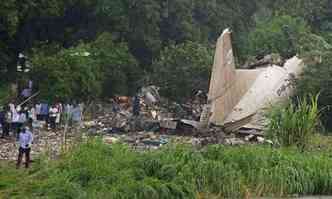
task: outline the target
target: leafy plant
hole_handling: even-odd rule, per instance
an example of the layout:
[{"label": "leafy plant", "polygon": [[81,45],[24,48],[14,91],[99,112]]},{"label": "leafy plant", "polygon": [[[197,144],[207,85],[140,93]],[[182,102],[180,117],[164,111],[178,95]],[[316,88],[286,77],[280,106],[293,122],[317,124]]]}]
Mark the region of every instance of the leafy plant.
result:
[{"label": "leafy plant", "polygon": [[316,56],[316,60],[307,66],[304,71],[301,78],[297,82],[297,90],[296,95],[301,98],[305,96],[309,93],[320,93],[320,96],[318,100],[318,105],[321,110],[322,108],[321,116],[322,122],[329,131],[332,127],[332,115],[330,109],[332,98],[332,90],[330,85],[332,85],[331,76],[332,78],[332,70],[331,66],[332,62],[332,51],[330,50]]},{"label": "leafy plant", "polygon": [[103,96],[108,97],[113,94],[128,94],[134,90],[134,86],[139,77],[139,69],[136,61],[133,56],[129,53],[126,43],[115,43],[111,35],[107,33],[103,33],[94,42],[87,44],[82,43],[73,48],[65,49],[51,46],[48,48],[42,47],[34,50],[32,59],[33,71],[33,78],[38,84],[42,97],[52,100],[57,99],[65,99],[63,100],[73,99],[88,100]]},{"label": "leafy plant", "polygon": [[264,146],[248,146],[238,147],[210,146],[199,152],[188,146],[171,145],[156,151],[136,152],[123,145],[105,145],[98,139],[89,141],[76,147],[73,151],[63,155],[61,159],[55,160],[46,164],[42,161],[36,161],[29,172],[18,171],[4,164],[0,164],[0,198],[74,198],[91,199],[104,198],[125,199],[138,198],[136,199],[154,198],[158,199],[179,198],[193,199],[199,197],[210,196],[216,198],[243,198],[247,196],[267,197],[272,196],[278,197],[296,194],[303,195],[325,195],[332,194],[332,159],[329,151],[324,152],[308,151],[301,152],[296,149],[276,149]]},{"label": "leafy plant", "polygon": [[306,98],[298,99],[296,104],[289,103],[284,108],[277,107],[272,110],[269,116],[268,132],[271,137],[280,144],[284,146],[290,146],[294,145],[303,149],[307,147],[309,140],[313,135],[316,131],[316,128],[319,123],[320,111],[318,107],[318,95],[314,96],[311,96],[309,100]]},{"label": "leafy plant", "polygon": [[308,33],[310,29],[304,20],[300,18],[296,18],[289,16],[286,15],[282,16],[275,16],[269,19],[258,22],[258,23],[255,29],[249,33],[248,42],[248,50],[250,55],[255,56],[259,55],[262,56],[273,53],[279,53],[283,57],[287,58],[295,55],[298,51],[297,47],[298,45],[299,38]]},{"label": "leafy plant", "polygon": [[208,81],[213,59],[211,50],[205,46],[198,43],[188,41],[187,43],[176,45],[172,45],[164,49],[159,59],[155,61],[153,65],[154,69],[154,82],[161,87],[161,91],[163,95],[176,100],[186,99],[192,95],[194,91],[201,90],[207,91],[208,87]]}]

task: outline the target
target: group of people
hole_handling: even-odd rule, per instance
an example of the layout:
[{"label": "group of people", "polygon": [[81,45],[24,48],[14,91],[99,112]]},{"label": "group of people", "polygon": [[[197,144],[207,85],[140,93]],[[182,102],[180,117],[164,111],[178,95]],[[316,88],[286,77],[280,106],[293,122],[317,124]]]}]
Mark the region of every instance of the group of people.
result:
[{"label": "group of people", "polygon": [[41,102],[34,105],[21,106],[10,103],[4,107],[0,107],[0,128],[2,131],[1,138],[6,138],[10,136],[11,133],[19,143],[19,151],[17,163],[17,168],[19,168],[22,160],[23,155],[25,155],[25,167],[28,168],[29,166],[31,145],[33,141],[33,129],[38,122],[45,123],[48,129],[52,129],[54,130],[59,126],[62,121],[68,121],[68,123],[79,123],[82,119],[82,110],[83,108],[81,104],[67,104],[57,103],[50,105],[45,102]]},{"label": "group of people", "polygon": [[72,122],[80,122],[82,118],[82,105],[78,104],[67,104],[57,103],[50,105],[45,102],[40,102],[34,105],[21,106],[11,103],[4,107],[0,108],[0,126],[2,130],[2,138],[9,136],[10,132],[18,139],[19,138],[19,134],[23,126],[25,125],[33,129],[35,123],[39,121],[44,121],[49,129],[55,130],[59,125],[62,121],[67,120],[71,123]]}]

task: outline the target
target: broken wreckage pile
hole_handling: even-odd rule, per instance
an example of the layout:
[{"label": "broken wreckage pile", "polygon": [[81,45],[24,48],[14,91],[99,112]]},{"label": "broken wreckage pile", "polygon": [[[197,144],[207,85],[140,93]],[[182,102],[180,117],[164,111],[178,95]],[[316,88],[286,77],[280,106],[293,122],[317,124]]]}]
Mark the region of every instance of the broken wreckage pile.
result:
[{"label": "broken wreckage pile", "polygon": [[[124,103],[117,103],[113,100],[107,104],[95,104],[91,109],[92,111],[86,110],[86,119],[81,125],[79,130],[74,128],[67,131],[66,144],[73,142],[78,133],[83,131],[83,138],[98,136],[102,137],[105,143],[111,144],[117,142],[126,143],[137,150],[147,150],[156,149],[168,143],[183,144],[190,144],[195,147],[200,148],[209,144],[220,144],[235,145],[256,142],[264,142],[263,137],[259,134],[252,133],[225,134],[221,127],[217,126],[211,125],[206,129],[200,129],[198,122],[203,108],[203,103],[198,100],[193,100],[189,103],[183,104],[172,103],[159,97],[155,97],[151,94],[156,100],[152,100],[141,95],[141,111],[139,116],[132,115],[132,108],[130,104]],[[32,156],[35,157],[40,154],[47,152],[51,158],[55,158],[61,151],[64,141],[64,126],[60,127],[57,131],[50,131],[45,128],[45,125],[41,124],[36,126],[33,131],[35,137],[32,149]],[[0,140],[0,160],[16,160],[18,144],[14,139],[7,139],[5,140]],[[94,118],[89,121],[87,118]]]},{"label": "broken wreckage pile", "polygon": [[[94,114],[100,116],[91,116],[96,119],[83,123],[88,136],[102,135],[105,142],[107,143],[122,142],[127,143],[137,150],[156,149],[168,143],[187,144],[191,144],[196,147],[201,147],[210,144],[227,144],[232,145],[243,144],[251,142],[265,142],[262,134],[252,133],[247,131],[237,134],[230,134],[226,135],[220,126],[211,125],[205,129],[200,128],[199,120],[205,103],[199,99],[195,99],[185,104],[172,103],[150,93],[141,95],[143,100],[141,102],[141,114],[138,116],[132,116],[131,106],[127,104],[116,104],[103,105],[99,105],[102,109]],[[155,100],[151,100],[145,96],[152,96]],[[113,107],[117,107],[116,111]]]}]

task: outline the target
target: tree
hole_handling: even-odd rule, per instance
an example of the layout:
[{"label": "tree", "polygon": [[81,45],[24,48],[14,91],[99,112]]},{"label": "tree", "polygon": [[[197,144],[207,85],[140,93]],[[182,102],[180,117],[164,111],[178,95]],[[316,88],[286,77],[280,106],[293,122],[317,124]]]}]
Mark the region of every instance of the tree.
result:
[{"label": "tree", "polygon": [[141,77],[136,74],[140,71],[137,67],[137,62],[129,52],[126,44],[113,42],[111,33],[103,33],[93,43],[82,43],[75,47],[64,49],[58,46],[47,47],[43,47],[34,50],[32,58],[33,72],[33,79],[38,82],[42,97],[52,100],[57,99],[62,99],[66,100],[71,99],[91,100],[101,96],[108,97],[114,94],[122,94],[127,95],[133,90],[136,82]]},{"label": "tree", "polygon": [[62,100],[77,99],[88,100],[97,97],[101,94],[101,86],[102,76],[100,67],[91,55],[90,46],[81,43],[79,46],[67,49],[62,49],[54,54],[49,54],[45,53],[45,49],[38,51],[36,49],[32,58],[33,72],[33,79],[38,85],[39,89],[41,92],[41,97],[54,101],[56,99],[64,99]]},{"label": "tree", "polygon": [[115,94],[128,95],[133,94],[136,90],[138,86],[138,83],[142,76],[142,69],[138,65],[137,61],[130,53],[128,47],[126,43],[116,43],[113,41],[112,34],[108,33],[102,33],[91,45],[93,57],[101,68],[101,71],[103,75],[103,97],[109,97]]},{"label": "tree", "polygon": [[297,85],[297,96],[301,97],[305,97],[309,94],[315,94],[319,93],[319,106],[323,111],[323,122],[330,130],[332,127],[332,114],[330,110],[331,109],[332,93],[332,67],[331,69],[332,61],[332,50],[320,54],[321,60],[306,67],[302,77],[298,80]]},{"label": "tree", "polygon": [[172,45],[164,49],[161,54],[160,58],[153,63],[154,71],[154,79],[155,83],[161,87],[162,94],[167,97],[173,99],[177,100],[181,100],[186,98],[192,96],[193,92],[199,90],[207,91],[208,87],[210,71],[212,64],[213,59],[212,52],[209,48],[202,45],[198,43],[188,41],[184,43],[177,45]]},{"label": "tree", "polygon": [[303,20],[299,18],[293,18],[289,16],[275,16],[270,19],[265,21],[260,22],[254,30],[249,33],[248,43],[248,47],[249,54],[253,56],[258,55],[265,56],[263,55],[274,53],[279,53],[283,57],[288,58],[295,55],[298,51],[297,47],[299,43],[299,38],[310,32],[309,28]]}]

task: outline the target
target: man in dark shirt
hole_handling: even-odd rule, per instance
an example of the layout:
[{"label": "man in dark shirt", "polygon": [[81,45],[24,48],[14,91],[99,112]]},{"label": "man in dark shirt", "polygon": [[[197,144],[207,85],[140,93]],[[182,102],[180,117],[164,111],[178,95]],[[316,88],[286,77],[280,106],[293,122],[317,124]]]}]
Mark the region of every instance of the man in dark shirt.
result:
[{"label": "man in dark shirt", "polygon": [[133,101],[133,115],[135,116],[139,116],[140,112],[140,99],[138,95],[135,95]]}]

